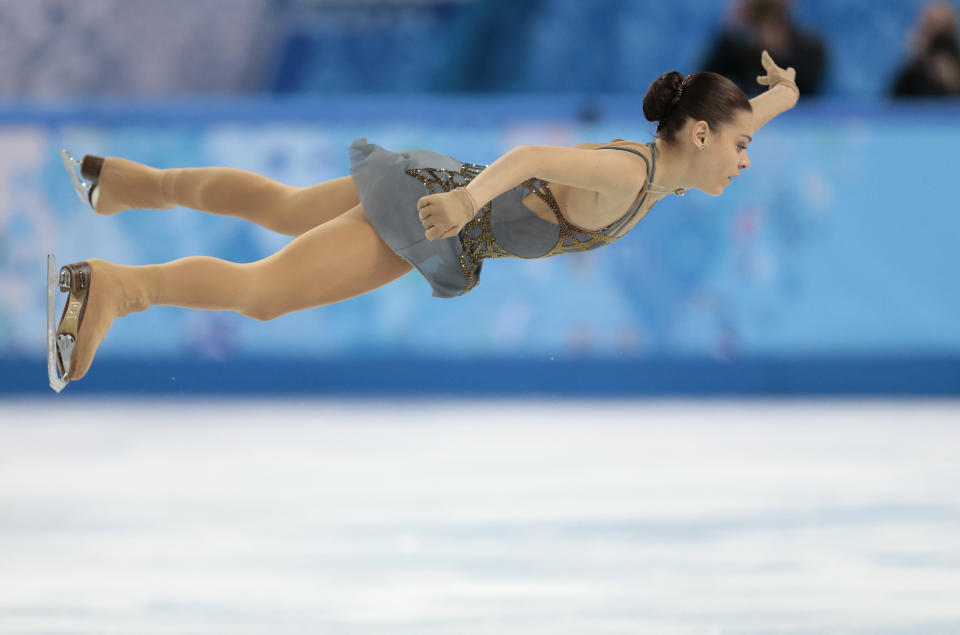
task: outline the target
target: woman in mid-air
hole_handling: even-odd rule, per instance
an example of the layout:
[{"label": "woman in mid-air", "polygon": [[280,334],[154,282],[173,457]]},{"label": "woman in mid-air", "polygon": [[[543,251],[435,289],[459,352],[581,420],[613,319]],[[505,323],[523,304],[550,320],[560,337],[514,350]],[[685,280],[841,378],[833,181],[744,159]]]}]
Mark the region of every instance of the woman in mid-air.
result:
[{"label": "woman in mid-air", "polygon": [[50,352],[61,374],[60,385],[84,377],[114,319],[158,305],[236,312],[261,320],[354,297],[377,288],[417,268],[440,298],[462,295],[478,285],[483,259],[508,256],[534,258],[593,249],[622,238],[664,196],[695,188],[716,197],[750,164],[746,148],[756,131],[774,117],[794,106],[799,97],[793,68],[780,69],[765,51],[760,62],[767,73],[757,81],[770,89],[750,101],[736,85],[720,75],[703,72],[684,77],[676,71],[661,75],[651,85],[642,103],[646,119],[657,122],[657,139],[647,144],[622,140],[573,146],[519,146],[485,167],[464,163],[424,149],[393,153],[359,138],[350,148],[351,175],[305,188],[289,187],[256,174],[229,168],[157,169],[116,157],[85,156],[81,162],[62,152],[77,191],[97,213],[108,215],[132,208],[167,209],[178,205],[245,219],[296,238],[275,254],[253,263],[234,263],[210,257],[186,257],[162,265],[124,266],[93,259],[62,267],[58,282],[61,291],[70,292]]}]

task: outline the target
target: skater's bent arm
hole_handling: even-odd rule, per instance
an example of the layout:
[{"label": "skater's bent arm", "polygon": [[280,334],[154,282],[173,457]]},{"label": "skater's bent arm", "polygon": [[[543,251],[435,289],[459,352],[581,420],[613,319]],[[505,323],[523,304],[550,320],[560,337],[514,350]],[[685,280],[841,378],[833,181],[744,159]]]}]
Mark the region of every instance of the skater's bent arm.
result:
[{"label": "skater's bent arm", "polygon": [[631,153],[609,150],[591,150],[559,146],[518,146],[502,156],[480,173],[466,188],[473,197],[478,207],[482,207],[497,196],[533,177],[556,183],[602,192],[638,192],[644,184],[646,177],[646,165],[643,160]]},{"label": "skater's bent arm", "polygon": [[624,192],[636,193],[644,186],[646,178],[646,165],[643,159],[631,153],[606,149],[594,150],[556,146],[519,146],[509,151],[483,170],[465,187],[421,197],[417,203],[418,213],[425,230],[425,237],[430,240],[453,237],[488,203],[501,194],[534,177],[550,182],[563,184],[609,194]]}]

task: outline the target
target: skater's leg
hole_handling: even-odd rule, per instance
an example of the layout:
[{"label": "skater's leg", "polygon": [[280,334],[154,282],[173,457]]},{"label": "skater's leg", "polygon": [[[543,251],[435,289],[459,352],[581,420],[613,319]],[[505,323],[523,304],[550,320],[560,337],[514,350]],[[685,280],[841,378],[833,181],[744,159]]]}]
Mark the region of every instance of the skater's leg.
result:
[{"label": "skater's leg", "polygon": [[358,205],[347,213],[302,234],[273,255],[252,263],[240,264],[209,257],[184,258],[162,265],[132,267],[150,287],[150,303],[199,309],[230,310],[261,320],[268,320],[293,311],[339,302],[379,287],[410,271],[411,265],[394,253],[373,229],[362,208]]},{"label": "skater's leg", "polygon": [[254,173],[230,168],[189,168],[162,170],[162,191],[165,199],[171,203],[203,211],[242,218],[282,234],[297,236],[344,213],[359,204],[358,194],[351,177],[343,177],[308,187],[292,187]]},{"label": "skater's leg", "polygon": [[109,157],[97,165],[89,156],[84,163],[98,181],[94,196],[94,208],[100,214],[113,214],[125,209],[136,208],[167,209],[178,205],[206,212],[242,218],[283,234],[296,236],[345,212],[360,203],[351,177],[343,177],[308,187],[292,187],[252,172],[233,168],[206,168],[158,169],[117,157]]},{"label": "skater's leg", "polygon": [[232,310],[256,319],[267,320],[294,311],[341,301],[377,288],[409,272],[413,267],[393,252],[372,228],[361,206],[357,205],[348,212],[301,235],[275,254],[256,262],[241,264],[208,257],[188,257],[160,265],[122,266],[90,259],[92,271],[88,304],[71,362],[70,379],[80,379],[86,374],[97,348],[109,329],[113,319],[155,304],[210,310]]}]

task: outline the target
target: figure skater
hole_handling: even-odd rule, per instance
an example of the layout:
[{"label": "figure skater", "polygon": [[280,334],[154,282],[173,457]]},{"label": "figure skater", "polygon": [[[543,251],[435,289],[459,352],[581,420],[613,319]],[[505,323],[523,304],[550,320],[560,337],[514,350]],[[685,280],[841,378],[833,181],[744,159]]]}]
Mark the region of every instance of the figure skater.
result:
[{"label": "figure skater", "polygon": [[[662,74],[651,85],[643,101],[644,116],[657,124],[655,140],[646,144],[618,139],[608,143],[583,143],[572,147],[520,145],[484,168],[426,150],[391,152],[360,138],[350,147],[351,175],[309,187],[289,187],[253,173],[229,168],[157,169],[120,158],[86,155],[81,162],[62,152],[78,192],[98,214],[111,215],[130,208],[168,209],[178,205],[245,219],[296,238],[273,255],[252,263],[236,263],[210,257],[189,257],[158,265],[124,266],[94,259],[54,269],[48,299],[58,287],[69,294],[56,334],[55,355],[52,322],[48,328],[48,360],[56,359],[60,386],[85,376],[114,319],[158,305],[210,310],[232,310],[258,320],[269,320],[293,311],[339,302],[378,288],[417,268],[430,284],[435,297],[449,298],[467,293],[479,283],[483,259],[503,257],[537,258],[593,249],[614,242],[634,227],[660,198],[695,188],[717,197],[750,163],[746,149],[756,131],[777,115],[793,107],[799,98],[794,68],[779,68],[764,50],[760,61],[767,74],[756,80],[770,89],[751,100],[725,77],[707,71],[684,76],[675,71]],[[56,377],[51,360],[51,386]]]}]

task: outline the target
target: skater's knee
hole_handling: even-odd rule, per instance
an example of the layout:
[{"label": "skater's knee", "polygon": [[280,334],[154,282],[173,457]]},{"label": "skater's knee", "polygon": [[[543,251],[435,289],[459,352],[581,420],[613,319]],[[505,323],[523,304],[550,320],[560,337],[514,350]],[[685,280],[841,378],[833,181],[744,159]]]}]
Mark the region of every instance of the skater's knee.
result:
[{"label": "skater's knee", "polygon": [[286,305],[281,285],[271,276],[269,268],[261,262],[246,264],[245,287],[238,312],[248,317],[261,321],[269,321],[287,313]]},{"label": "skater's knee", "polygon": [[270,321],[285,314],[286,312],[279,308],[266,303],[254,305],[240,312],[246,316],[261,321]]},{"label": "skater's knee", "polygon": [[282,305],[265,288],[251,295],[240,311],[245,316],[261,321],[270,321],[286,313]]}]

